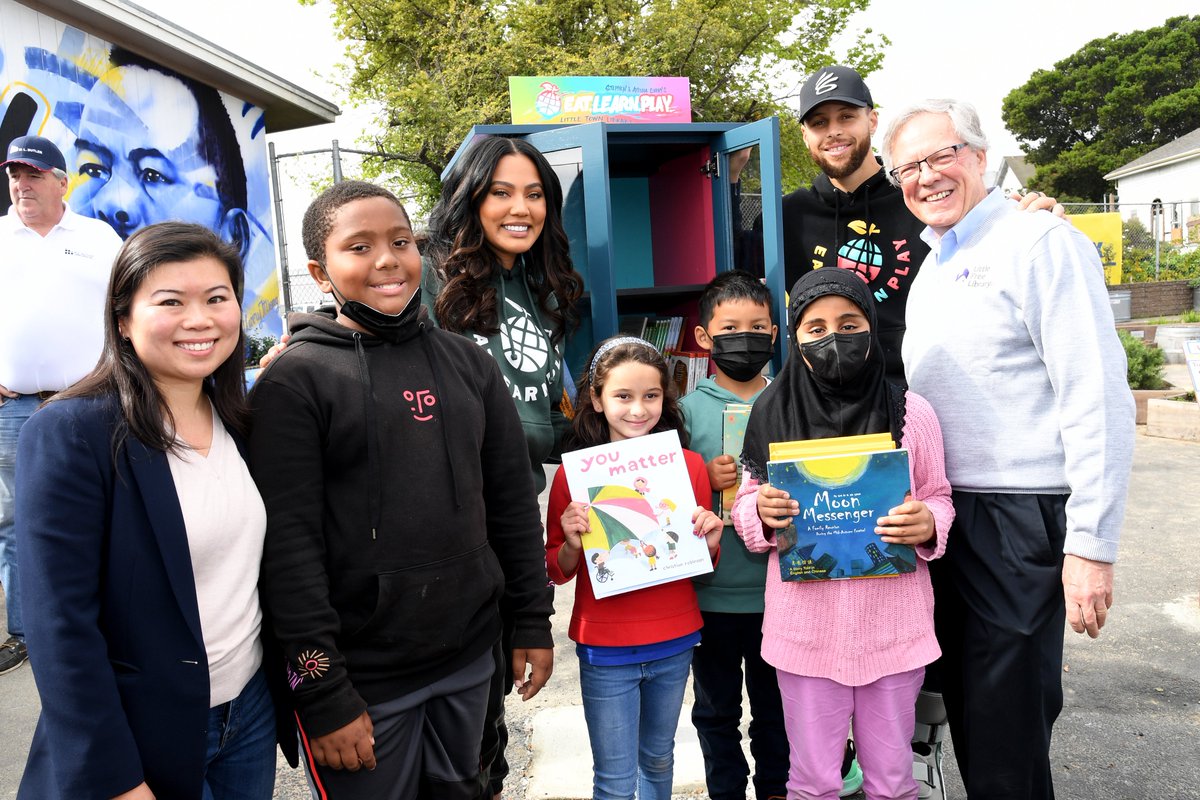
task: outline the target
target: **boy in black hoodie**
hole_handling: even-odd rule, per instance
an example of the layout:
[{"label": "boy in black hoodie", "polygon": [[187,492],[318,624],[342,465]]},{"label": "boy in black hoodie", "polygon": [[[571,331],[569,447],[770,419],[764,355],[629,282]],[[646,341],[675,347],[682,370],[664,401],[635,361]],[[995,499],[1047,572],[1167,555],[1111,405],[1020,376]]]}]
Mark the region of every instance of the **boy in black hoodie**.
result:
[{"label": "boy in black hoodie", "polygon": [[421,311],[419,258],[406,212],[390,191],[362,182],[336,184],[315,200],[304,216],[303,237],[313,278],[336,299],[337,314],[296,315],[291,343],[259,379],[250,400],[254,416],[250,446],[251,464],[269,514],[262,572],[262,600],[287,656],[287,668],[315,796],[336,798],[476,797],[482,792],[479,745],[500,626],[498,606],[502,596],[513,617],[513,675],[525,700],[542,687],[552,670],[551,595],[547,587],[539,512],[519,420],[494,359],[464,338],[435,329]]}]

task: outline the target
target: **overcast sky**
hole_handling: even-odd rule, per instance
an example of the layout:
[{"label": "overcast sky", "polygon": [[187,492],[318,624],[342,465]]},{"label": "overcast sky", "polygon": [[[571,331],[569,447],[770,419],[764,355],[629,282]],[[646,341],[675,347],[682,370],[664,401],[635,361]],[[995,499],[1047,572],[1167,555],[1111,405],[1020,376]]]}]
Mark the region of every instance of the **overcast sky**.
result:
[{"label": "overcast sky", "polygon": [[[1003,97],[1040,68],[1049,68],[1094,38],[1157,26],[1170,17],[1198,12],[1196,0],[1137,0],[1119,3],[1090,0],[1010,0],[1000,3],[953,0],[874,0],[867,11],[850,21],[852,30],[870,28],[890,38],[882,68],[867,81],[881,110],[881,124],[886,126],[888,110],[925,97],[954,97],[975,103],[992,144],[993,167],[997,156],[1019,154],[1017,143],[1003,127],[1000,114]],[[149,10],[204,37],[290,81],[338,103],[347,114],[337,124],[274,137],[280,150],[326,146],[336,136],[344,146],[353,146],[363,128],[370,125],[371,114],[351,110],[335,86],[343,46],[333,35],[328,2],[303,7],[295,0],[208,0],[202,3],[179,0],[133,0]]]}]

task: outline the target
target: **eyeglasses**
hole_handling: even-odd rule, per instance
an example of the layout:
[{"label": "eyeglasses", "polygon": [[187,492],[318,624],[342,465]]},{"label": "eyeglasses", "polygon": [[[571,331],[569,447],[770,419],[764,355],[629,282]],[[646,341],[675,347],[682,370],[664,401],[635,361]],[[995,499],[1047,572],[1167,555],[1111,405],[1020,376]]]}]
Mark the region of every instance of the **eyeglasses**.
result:
[{"label": "eyeglasses", "polygon": [[968,146],[965,142],[939,149],[921,160],[904,164],[892,169],[889,174],[897,184],[909,183],[919,177],[921,164],[925,164],[934,171],[941,172],[958,162],[958,152],[963,148]]}]

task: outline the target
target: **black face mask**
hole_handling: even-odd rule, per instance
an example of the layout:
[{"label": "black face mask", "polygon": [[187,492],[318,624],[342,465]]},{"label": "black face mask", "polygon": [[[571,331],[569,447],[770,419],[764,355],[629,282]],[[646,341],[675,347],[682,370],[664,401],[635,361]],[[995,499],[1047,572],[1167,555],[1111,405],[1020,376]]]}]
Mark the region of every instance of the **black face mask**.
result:
[{"label": "black face mask", "polygon": [[740,332],[713,336],[711,355],[721,371],[735,381],[746,382],[758,375],[771,357],[773,352],[772,336],[768,333],[752,332]]},{"label": "black face mask", "polygon": [[817,340],[800,344],[801,353],[807,361],[814,376],[830,384],[841,386],[851,381],[860,374],[865,365],[870,345],[870,331],[850,334],[834,333]]},{"label": "black face mask", "polygon": [[400,314],[394,315],[385,314],[366,304],[356,300],[348,300],[342,303],[339,309],[339,314],[356,323],[371,333],[393,344],[403,341],[416,333],[416,329],[412,324],[418,317],[421,306],[420,300],[421,290],[418,286]]}]

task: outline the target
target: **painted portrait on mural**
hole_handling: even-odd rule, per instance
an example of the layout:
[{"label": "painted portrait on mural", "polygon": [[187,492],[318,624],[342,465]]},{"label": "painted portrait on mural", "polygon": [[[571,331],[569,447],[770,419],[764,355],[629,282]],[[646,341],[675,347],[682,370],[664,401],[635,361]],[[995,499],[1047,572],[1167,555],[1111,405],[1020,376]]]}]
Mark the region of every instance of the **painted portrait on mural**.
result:
[{"label": "painted portrait on mural", "polygon": [[0,1],[0,145],[31,132],[54,140],[66,156],[70,178],[67,201],[76,212],[108,222],[123,239],[145,224],[178,219],[205,225],[239,248],[246,270],[245,318],[250,334],[278,336],[282,330],[269,195],[263,111],[128,50],[117,47],[9,0]]}]

